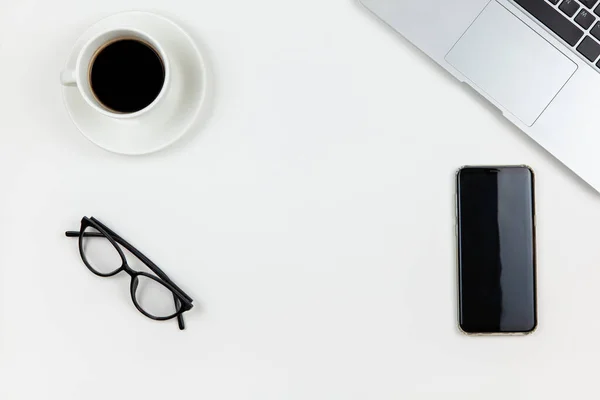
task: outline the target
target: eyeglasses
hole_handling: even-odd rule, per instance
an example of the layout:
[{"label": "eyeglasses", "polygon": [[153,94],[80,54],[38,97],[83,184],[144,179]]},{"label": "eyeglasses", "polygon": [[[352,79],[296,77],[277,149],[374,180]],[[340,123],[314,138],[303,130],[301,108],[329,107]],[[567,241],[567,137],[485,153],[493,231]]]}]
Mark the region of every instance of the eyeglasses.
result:
[{"label": "eyeglasses", "polygon": [[[82,260],[89,270],[96,275],[102,277],[112,277],[123,271],[131,277],[130,291],[133,304],[142,314],[151,319],[163,322],[177,317],[180,330],[185,329],[183,313],[190,310],[193,306],[193,300],[184,292],[154,263],[112,230],[93,217],[89,218],[84,217],[81,222],[80,231],[66,231],[66,237],[79,237],[79,249]],[[120,246],[122,246],[148,267],[156,276],[143,272],[133,270],[129,265],[123,251]]]}]

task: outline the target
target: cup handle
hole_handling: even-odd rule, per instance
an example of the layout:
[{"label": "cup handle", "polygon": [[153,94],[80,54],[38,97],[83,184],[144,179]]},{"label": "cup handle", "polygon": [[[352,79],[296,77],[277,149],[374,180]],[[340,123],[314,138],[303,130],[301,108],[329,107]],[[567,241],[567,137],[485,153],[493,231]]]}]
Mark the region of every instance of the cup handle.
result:
[{"label": "cup handle", "polygon": [[61,82],[62,85],[67,86],[77,86],[77,83],[75,74],[75,70],[66,70],[62,71],[60,76]]}]

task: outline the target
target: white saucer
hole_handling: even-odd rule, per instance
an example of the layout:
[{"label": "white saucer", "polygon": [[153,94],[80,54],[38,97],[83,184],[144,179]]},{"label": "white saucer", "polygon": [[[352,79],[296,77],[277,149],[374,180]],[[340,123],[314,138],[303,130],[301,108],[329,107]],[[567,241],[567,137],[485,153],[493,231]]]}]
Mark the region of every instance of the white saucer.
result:
[{"label": "white saucer", "polygon": [[180,104],[171,104],[172,113],[164,114],[145,120],[122,120],[103,115],[95,110],[85,101],[76,87],[63,86],[63,96],[65,105],[74,123],[84,136],[97,145],[111,152],[130,155],[141,155],[158,151],[172,144],[182,137],[192,126],[205,103],[208,90],[207,66],[200,52],[191,37],[179,26],[167,18],[147,12],[126,12],[110,16],[100,21],[91,27],[78,39],[65,68],[74,68],[78,54],[84,44],[93,37],[106,30],[118,28],[130,28],[146,32],[160,41],[170,60],[172,72],[172,80],[181,82],[181,88],[175,99]]}]

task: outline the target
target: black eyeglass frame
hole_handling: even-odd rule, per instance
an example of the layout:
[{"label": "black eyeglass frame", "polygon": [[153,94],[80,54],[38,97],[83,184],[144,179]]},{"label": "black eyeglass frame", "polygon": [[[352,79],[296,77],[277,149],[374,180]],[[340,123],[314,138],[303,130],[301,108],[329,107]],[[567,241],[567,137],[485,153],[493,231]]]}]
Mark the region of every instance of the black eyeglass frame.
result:
[{"label": "black eyeglass frame", "polygon": [[[180,330],[186,329],[183,318],[183,313],[193,308],[193,299],[181,289],[152,261],[124,239],[94,217],[84,217],[81,222],[80,231],[69,231],[65,233],[67,237],[79,237],[79,250],[82,260],[88,269],[97,276],[104,277],[112,277],[123,271],[131,276],[130,292],[133,303],[137,310],[145,316],[156,321],[164,321],[177,318]],[[135,295],[140,276],[153,280],[162,285],[172,292],[174,299],[176,312],[170,316],[162,317],[158,317],[148,313],[139,304]],[[83,237],[102,237],[109,241],[117,251],[122,261],[121,266],[109,273],[102,273],[94,269],[89,262],[85,254],[83,243]],[[133,270],[129,265],[125,256],[120,246],[122,246],[147,266],[156,276],[143,272]],[[85,232],[86,229],[91,227],[99,232]]]}]

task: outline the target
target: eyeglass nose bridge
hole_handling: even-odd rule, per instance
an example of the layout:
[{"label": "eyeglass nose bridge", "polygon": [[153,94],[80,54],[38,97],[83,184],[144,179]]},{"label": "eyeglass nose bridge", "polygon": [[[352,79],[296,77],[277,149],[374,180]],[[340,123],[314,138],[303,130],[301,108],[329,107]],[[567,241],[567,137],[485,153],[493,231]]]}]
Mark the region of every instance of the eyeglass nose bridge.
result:
[{"label": "eyeglass nose bridge", "polygon": [[122,270],[130,276],[133,280],[138,280],[136,279],[135,279],[137,275],[136,271],[135,271],[126,264],[124,264],[122,268]]}]

